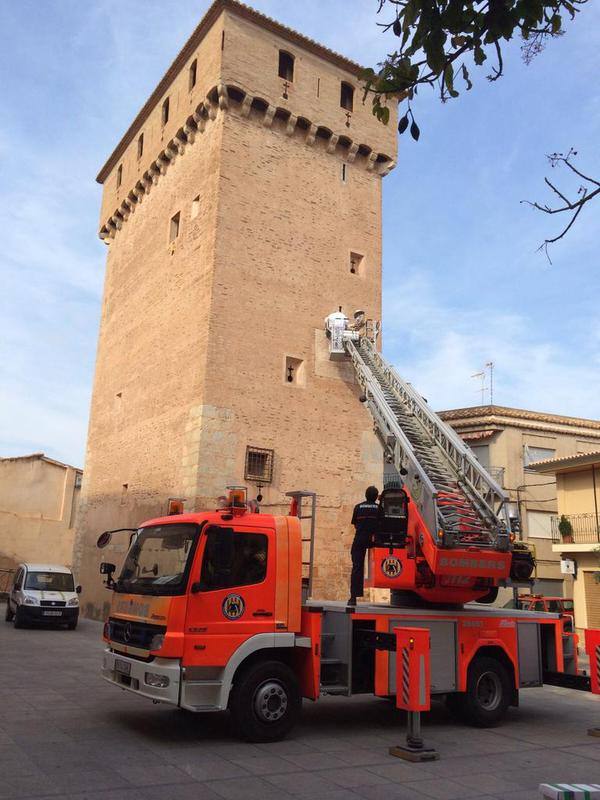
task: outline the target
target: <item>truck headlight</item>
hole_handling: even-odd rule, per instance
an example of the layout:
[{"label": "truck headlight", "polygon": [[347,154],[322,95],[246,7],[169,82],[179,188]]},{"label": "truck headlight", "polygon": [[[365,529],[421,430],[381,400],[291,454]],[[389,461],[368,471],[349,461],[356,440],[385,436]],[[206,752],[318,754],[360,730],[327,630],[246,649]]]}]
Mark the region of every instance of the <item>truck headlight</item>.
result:
[{"label": "truck headlight", "polygon": [[39,600],[36,596],[25,595],[24,598],[24,605],[38,606],[40,603],[39,604]]},{"label": "truck headlight", "polygon": [[149,650],[153,651],[158,650],[162,647],[164,643],[165,635],[163,634],[155,634],[150,641]]},{"label": "truck headlight", "polygon": [[77,606],[79,605],[79,601],[77,597],[76,597],[69,599],[67,603],[67,606]]},{"label": "truck headlight", "polygon": [[168,687],[170,681],[167,676],[155,673],[147,672],[145,674],[145,683],[150,686],[157,688],[164,688]]}]

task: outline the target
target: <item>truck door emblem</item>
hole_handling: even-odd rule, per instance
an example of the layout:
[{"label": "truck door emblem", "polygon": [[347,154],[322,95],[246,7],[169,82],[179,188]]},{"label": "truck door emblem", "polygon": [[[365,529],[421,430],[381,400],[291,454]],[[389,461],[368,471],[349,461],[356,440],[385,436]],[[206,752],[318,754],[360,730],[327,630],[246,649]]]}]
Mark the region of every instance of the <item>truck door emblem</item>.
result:
[{"label": "truck door emblem", "polygon": [[397,557],[393,556],[388,556],[382,561],[381,568],[383,573],[389,578],[396,578],[401,574],[402,570],[402,565],[400,561]]},{"label": "truck door emblem", "polygon": [[224,599],[222,605],[222,612],[225,617],[231,620],[239,619],[243,614],[245,610],[245,603],[242,597],[237,594],[229,594]]},{"label": "truck door emblem", "polygon": [[132,626],[130,622],[127,622],[124,627],[123,636],[123,640],[127,643],[131,640],[132,636]]}]

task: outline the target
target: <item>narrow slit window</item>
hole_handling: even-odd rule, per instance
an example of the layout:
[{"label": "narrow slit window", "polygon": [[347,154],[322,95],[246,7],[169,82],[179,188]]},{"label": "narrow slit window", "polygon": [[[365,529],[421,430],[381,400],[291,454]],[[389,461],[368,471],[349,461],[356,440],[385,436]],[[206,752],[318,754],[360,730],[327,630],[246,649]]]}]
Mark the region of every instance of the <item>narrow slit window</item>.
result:
[{"label": "narrow slit window", "polygon": [[350,273],[360,275],[363,271],[364,255],[354,252],[350,252]]},{"label": "narrow slit window", "polygon": [[200,195],[198,195],[192,200],[191,213],[191,218],[193,219],[197,217],[199,213],[200,209]]},{"label": "narrow slit window", "polygon": [[121,187],[122,181],[122,176],[123,168],[122,164],[119,166],[117,170],[116,181],[116,185],[117,189]]},{"label": "narrow slit window", "polygon": [[139,159],[141,158],[143,154],[144,144],[144,135],[142,132],[138,138],[137,147],[137,158]]},{"label": "narrow slit window", "polygon": [[162,105],[162,112],[161,116],[162,126],[166,125],[169,119],[169,96],[164,101]]},{"label": "narrow slit window", "polygon": [[304,365],[303,360],[288,355],[285,359],[284,383],[288,385],[301,386],[305,384]]},{"label": "narrow slit window", "polygon": [[294,78],[294,57],[289,53],[280,49],[279,54],[279,77],[289,82],[293,82]]},{"label": "narrow slit window", "polygon": [[340,100],[340,106],[348,111],[353,111],[354,87],[348,83],[342,81],[341,85]]},{"label": "narrow slit window", "polygon": [[320,96],[320,78],[321,77],[317,78],[316,91],[316,95],[318,99]]},{"label": "narrow slit window", "polygon": [[344,163],[342,163],[341,172],[341,176],[342,182],[346,183],[347,177],[347,165]]},{"label": "narrow slit window", "polygon": [[197,76],[197,58],[192,63],[189,68],[189,88],[190,92],[196,84]]},{"label": "narrow slit window", "polygon": [[178,238],[180,231],[180,212],[178,212],[170,219],[170,225],[169,238],[170,242],[174,242]]}]

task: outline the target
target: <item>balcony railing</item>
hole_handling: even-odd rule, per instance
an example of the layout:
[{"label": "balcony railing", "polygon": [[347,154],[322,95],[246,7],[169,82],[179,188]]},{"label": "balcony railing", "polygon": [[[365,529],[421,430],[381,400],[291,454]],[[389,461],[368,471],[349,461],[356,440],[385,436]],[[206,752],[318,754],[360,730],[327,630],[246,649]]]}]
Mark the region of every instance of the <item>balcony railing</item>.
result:
[{"label": "balcony railing", "polygon": [[552,517],[551,524],[552,539],[553,543],[574,544],[591,544],[598,543],[600,546],[600,514],[590,513],[584,514],[564,515],[571,525],[573,533],[567,536],[562,536],[559,530],[560,516],[556,516]]},{"label": "balcony railing", "polygon": [[504,487],[504,477],[505,467],[500,467],[490,466],[485,469],[498,485],[502,488]]}]

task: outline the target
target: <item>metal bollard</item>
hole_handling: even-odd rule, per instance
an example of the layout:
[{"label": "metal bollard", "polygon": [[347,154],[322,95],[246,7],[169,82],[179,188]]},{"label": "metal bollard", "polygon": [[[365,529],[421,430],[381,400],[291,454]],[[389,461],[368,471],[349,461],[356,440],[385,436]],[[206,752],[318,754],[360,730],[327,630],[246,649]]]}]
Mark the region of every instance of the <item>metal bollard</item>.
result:
[{"label": "metal bollard", "polygon": [[428,628],[394,628],[396,639],[396,707],[408,711],[406,745],[391,747],[388,752],[394,756],[415,762],[435,760],[440,756],[434,748],[426,747],[422,738],[420,712],[430,709],[430,636]]}]

